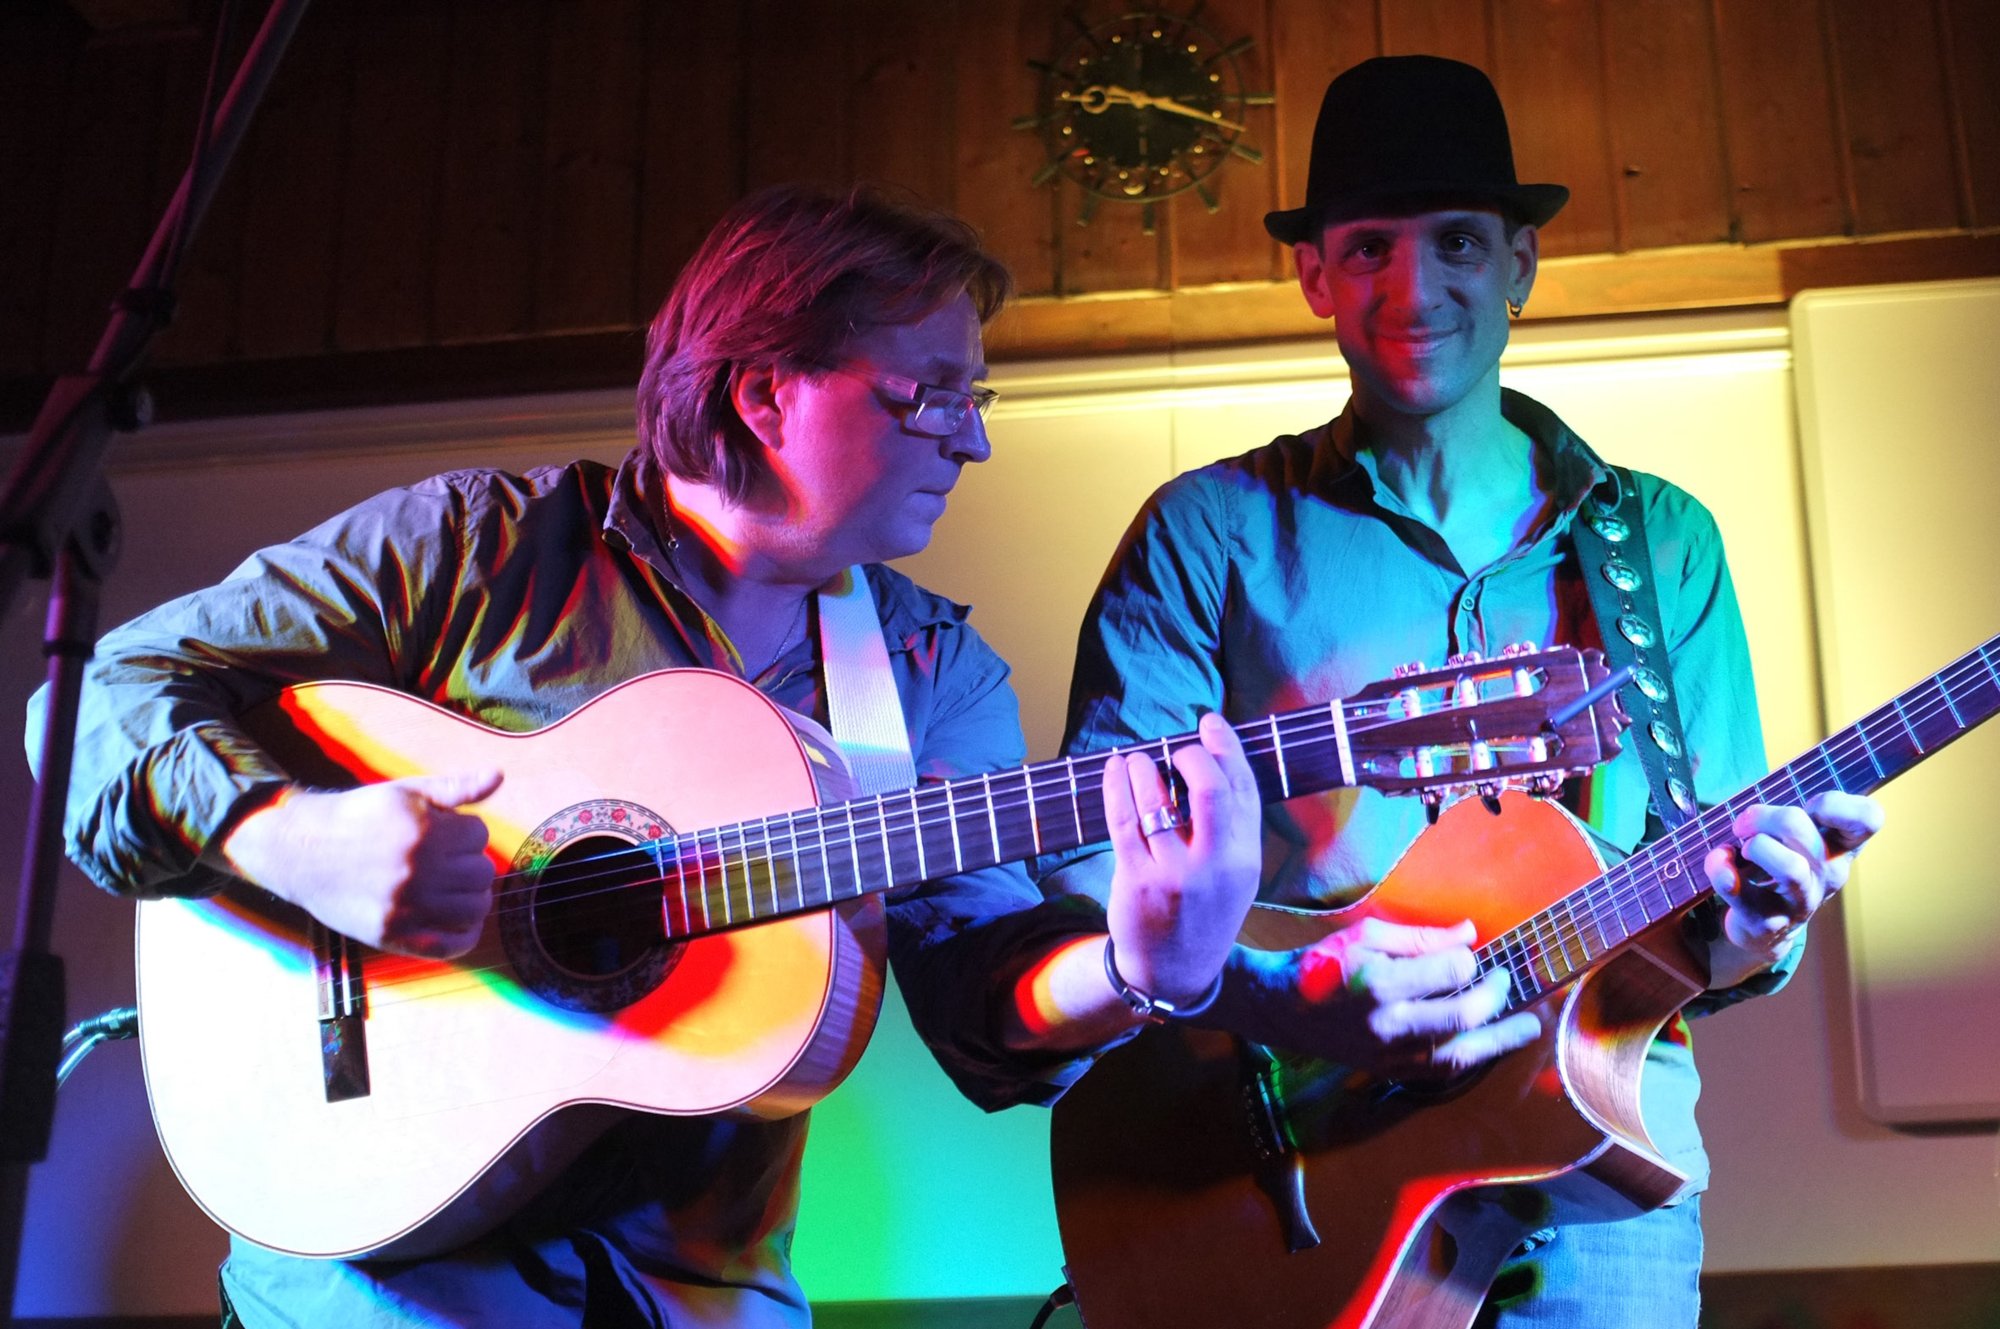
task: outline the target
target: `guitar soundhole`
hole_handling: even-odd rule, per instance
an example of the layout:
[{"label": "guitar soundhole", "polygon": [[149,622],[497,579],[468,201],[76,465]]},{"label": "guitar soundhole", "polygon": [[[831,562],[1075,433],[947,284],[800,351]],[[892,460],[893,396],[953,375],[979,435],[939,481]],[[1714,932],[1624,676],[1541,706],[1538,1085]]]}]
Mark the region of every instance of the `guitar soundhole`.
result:
[{"label": "guitar soundhole", "polygon": [[659,892],[637,889],[631,873],[618,871],[618,861],[632,852],[629,845],[609,837],[589,837],[569,842],[543,869],[533,895],[534,930],[544,953],[562,970],[582,980],[604,980],[621,975],[668,943],[663,930]]},{"label": "guitar soundhole", "polygon": [[[499,910],[501,939],[518,977],[532,991],[560,1008],[605,1015],[628,1007],[658,987],[679,957],[680,948],[666,939],[663,924],[659,866],[648,842],[668,833],[655,817],[638,806],[604,799],[566,810],[537,829],[515,859],[515,896]],[[627,838],[627,830],[647,839]]]}]

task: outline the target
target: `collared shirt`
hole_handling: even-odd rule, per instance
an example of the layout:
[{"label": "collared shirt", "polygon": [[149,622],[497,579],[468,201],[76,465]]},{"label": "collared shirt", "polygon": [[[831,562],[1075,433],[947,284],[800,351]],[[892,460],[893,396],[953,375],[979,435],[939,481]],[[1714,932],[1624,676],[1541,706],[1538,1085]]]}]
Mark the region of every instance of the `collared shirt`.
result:
[{"label": "collared shirt", "polygon": [[[101,886],[135,896],[204,894],[224,884],[218,846],[235,819],[287,778],[230,720],[291,682],[334,677],[393,687],[505,731],[547,726],[617,683],[651,670],[691,666],[737,671],[734,648],[685,591],[650,513],[662,512],[663,483],[643,449],[615,470],[587,461],[524,475],[462,470],[375,497],[292,542],[258,552],[221,584],[174,601],[106,635],[87,676],[66,830],[70,855]],[[511,1325],[621,1324],[803,1327],[810,1316],[788,1263],[806,1119],[669,1118],[632,1114],[498,1231],[446,1258],[411,1262],[300,1261],[236,1240],[224,1274],[229,1293],[249,1326]],[[1019,864],[939,880],[889,905],[891,956],[919,1031],[965,1092],[992,1107],[1038,1091],[1017,1082],[992,1036],[993,975],[1015,951],[1004,918],[1038,899]],[[1007,668],[966,622],[966,611],[879,565],[868,569],[920,779],[946,779],[1020,764],[1024,749]],[[782,706],[824,722],[815,635],[803,621],[754,685]]]},{"label": "collared shirt", "polygon": [[[1129,530],[1085,619],[1071,700],[1069,751],[1093,750],[1186,731],[1209,709],[1239,723],[1351,695],[1408,663],[1437,667],[1461,651],[1496,654],[1511,643],[1594,645],[1600,640],[1567,535],[1584,497],[1607,473],[1602,461],[1547,408],[1511,390],[1503,394],[1504,415],[1532,439],[1551,513],[1490,567],[1461,568],[1446,542],[1381,484],[1372,452],[1357,444],[1351,410],[1327,425],[1175,478],[1155,494]],[[1765,761],[1744,631],[1715,522],[1697,500],[1657,477],[1636,473],[1669,655],[1701,802],[1732,796],[1765,771]],[[1419,801],[1351,788],[1270,805],[1265,808],[1263,902],[1312,908],[1351,903],[1382,879],[1427,823]],[[1698,1082],[1684,1037],[1656,1040],[1644,1081],[1646,1119],[1661,1150],[1700,1181],[1707,1173],[1692,1115]],[[1646,829],[1647,779],[1634,745],[1596,771],[1574,801],[1617,852],[1633,849]],[[1045,893],[1103,897],[1109,858],[1100,855],[1043,865]],[[1785,966],[1739,990],[1700,998],[1694,1013],[1779,984],[1796,959],[1796,947]]]}]

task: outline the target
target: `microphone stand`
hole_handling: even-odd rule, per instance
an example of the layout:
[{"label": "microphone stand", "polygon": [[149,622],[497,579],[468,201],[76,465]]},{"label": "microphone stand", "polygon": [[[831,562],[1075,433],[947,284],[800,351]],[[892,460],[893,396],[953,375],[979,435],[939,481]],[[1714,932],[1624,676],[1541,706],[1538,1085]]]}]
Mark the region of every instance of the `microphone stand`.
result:
[{"label": "microphone stand", "polygon": [[51,949],[62,827],[83,664],[92,653],[100,588],[116,557],[120,536],[116,505],[100,471],[112,430],[134,431],[148,421],[151,404],[135,380],[150,344],[170,318],[172,277],[306,8],[307,0],[274,0],[210,126],[205,108],[192,160],[83,372],[57,378],[38,414],[19,462],[0,495],[0,622],[11,616],[21,584],[29,575],[50,580],[45,646],[49,695],[38,784],[32,803],[12,950],[0,955],[0,1322],[11,1319],[23,1233],[28,1167],[45,1158],[52,1126],[65,1003],[63,964]]}]

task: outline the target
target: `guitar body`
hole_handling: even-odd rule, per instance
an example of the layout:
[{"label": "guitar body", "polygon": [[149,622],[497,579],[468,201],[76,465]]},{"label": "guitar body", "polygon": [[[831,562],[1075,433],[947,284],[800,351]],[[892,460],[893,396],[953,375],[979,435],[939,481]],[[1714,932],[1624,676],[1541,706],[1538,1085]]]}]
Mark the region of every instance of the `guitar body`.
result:
[{"label": "guitar body", "polygon": [[[1331,1096],[1337,1069],[1298,1060],[1272,1079],[1271,1060],[1219,1032],[1162,1025],[1108,1055],[1057,1103],[1052,1124],[1053,1177],[1070,1282],[1090,1329],[1206,1329],[1219,1323],[1264,1329],[1467,1329],[1501,1264],[1525,1236],[1543,1226],[1554,1194],[1608,1220],[1668,1202],[1687,1180],[1650,1148],[1639,1114],[1639,1076],[1651,1038],[1705,982],[1679,935],[1676,916],[1646,931],[1598,967],[1537,1002],[1543,1036],[1472,1076],[1435,1089],[1364,1082]],[[1297,948],[1368,915],[1428,926],[1472,918],[1482,943],[1531,918],[1604,867],[1579,824],[1557,805],[1509,792],[1496,815],[1472,798],[1450,807],[1366,900],[1334,914],[1255,909],[1243,940],[1268,951]]]},{"label": "guitar body", "polygon": [[[884,927],[878,897],[668,945],[659,929],[659,890],[624,891],[634,901],[580,942],[574,924],[596,881],[563,864],[656,837],[815,805],[839,765],[824,737],[728,675],[691,670],[648,675],[614,689],[548,729],[507,735],[385,688],[335,682],[297,686],[244,723],[301,780],[332,785],[497,765],[506,783],[475,810],[487,823],[505,887],[473,951],[446,963],[373,952],[319,930],[303,913],[251,887],[233,887],[210,899],[145,901],[138,910],[138,991],[147,1089],[166,1154],[193,1197],[217,1222],[265,1246],[309,1257],[412,1256],[457,1245],[500,1221],[622,1113],[787,1115],[805,1109],[853,1068],[872,1030],[884,975]],[[350,1018],[322,1023],[329,1006]]]}]

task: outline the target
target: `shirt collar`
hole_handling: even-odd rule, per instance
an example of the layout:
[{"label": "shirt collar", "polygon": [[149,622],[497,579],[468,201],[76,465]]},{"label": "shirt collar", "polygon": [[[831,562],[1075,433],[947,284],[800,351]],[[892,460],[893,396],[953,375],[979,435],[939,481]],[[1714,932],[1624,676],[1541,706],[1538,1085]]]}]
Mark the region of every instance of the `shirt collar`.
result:
[{"label": "shirt collar", "polygon": [[[1557,522],[1566,523],[1593,490],[1599,490],[1599,500],[1614,508],[1621,497],[1618,475],[1549,408],[1523,393],[1505,387],[1501,391],[1502,416],[1529,436],[1539,453],[1548,460],[1558,503]],[[1315,489],[1328,495],[1351,487],[1371,496],[1381,491],[1373,457],[1360,455],[1354,441],[1353,407],[1351,401],[1337,418],[1308,435],[1313,451],[1311,474]]]},{"label": "shirt collar", "polygon": [[[653,453],[642,444],[627,454],[615,475],[602,529],[605,542],[646,562],[683,595],[687,594],[683,580],[667,549],[666,534],[659,528],[665,509],[665,478]],[[870,568],[869,580],[892,650],[931,627],[963,622],[969,610],[940,596],[924,593],[910,581],[878,566]]]}]

